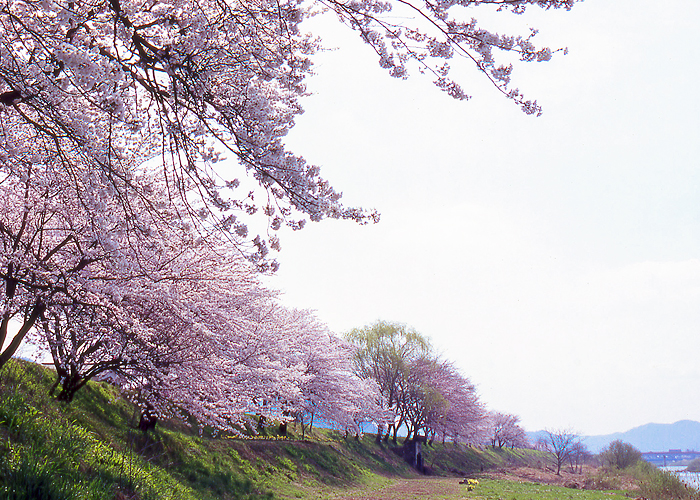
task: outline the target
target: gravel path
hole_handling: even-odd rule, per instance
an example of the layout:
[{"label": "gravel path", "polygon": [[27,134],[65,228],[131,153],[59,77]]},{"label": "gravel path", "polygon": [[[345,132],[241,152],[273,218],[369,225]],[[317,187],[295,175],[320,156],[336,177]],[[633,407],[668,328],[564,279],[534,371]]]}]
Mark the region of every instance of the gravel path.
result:
[{"label": "gravel path", "polygon": [[466,496],[466,487],[459,484],[460,478],[420,478],[418,479],[402,479],[388,486],[373,490],[352,490],[329,497],[329,500],[463,500]]}]

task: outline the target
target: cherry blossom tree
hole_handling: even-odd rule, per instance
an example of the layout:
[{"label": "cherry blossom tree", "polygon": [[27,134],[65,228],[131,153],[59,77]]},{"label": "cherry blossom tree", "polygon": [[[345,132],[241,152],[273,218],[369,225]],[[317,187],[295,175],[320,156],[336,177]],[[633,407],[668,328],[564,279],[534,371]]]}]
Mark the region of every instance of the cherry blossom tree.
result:
[{"label": "cherry blossom tree", "polygon": [[379,425],[386,424],[388,414],[375,380],[363,379],[354,374],[353,363],[354,346],[331,334],[309,311],[289,310],[288,314],[294,315],[296,325],[294,329],[297,333],[295,339],[300,349],[300,359],[306,366],[305,373],[306,377],[301,387],[301,398],[295,405],[295,414],[298,421],[303,422],[308,421],[310,428],[315,418],[320,418],[326,423],[342,430],[350,431],[357,435],[361,434],[363,422]]},{"label": "cherry blossom tree", "polygon": [[[41,318],[40,338],[49,348],[62,390],[58,398],[68,401],[89,380],[106,372],[119,379],[123,386],[150,387],[149,392],[155,392],[157,388],[168,388],[167,392],[172,392],[172,379],[178,372],[189,370],[189,379],[194,386],[206,373],[194,374],[207,364],[214,363],[218,345],[225,339],[221,331],[237,326],[228,313],[222,320],[220,308],[224,306],[234,308],[242,301],[254,301],[265,292],[245,282],[256,276],[249,264],[236,260],[234,266],[227,266],[217,274],[206,258],[207,245],[202,245],[197,254],[198,260],[191,260],[188,266],[178,266],[184,274],[178,278],[164,278],[158,283],[136,278],[125,280],[120,288],[118,297],[100,297],[94,303],[73,301],[68,304],[53,304]],[[225,284],[237,294],[218,295],[212,291]]]},{"label": "cherry blossom tree", "polygon": [[[7,87],[3,97],[3,124],[19,138],[8,145],[7,156],[17,153],[60,159],[61,174],[78,178],[86,168],[100,172],[113,189],[113,195],[126,205],[130,204],[129,190],[137,189],[146,197],[148,193],[134,181],[134,169],[148,161],[157,161],[172,193],[187,207],[193,221],[215,225],[239,238],[247,237],[247,225],[239,219],[264,209],[273,230],[285,223],[300,228],[304,222],[289,217],[293,208],[315,220],[328,216],[365,220],[373,215],[340,206],[338,194],[303,159],[286,151],[281,141],[301,109],[297,101],[304,92],[302,81],[309,69],[308,55],[314,52],[317,43],[297,30],[302,16],[298,3],[255,2],[223,3],[212,1],[158,3],[119,0],[78,2],[60,1],[11,1],[0,8],[0,77]],[[238,189],[240,181],[232,177],[223,179],[214,168],[221,154],[229,154],[238,161],[267,192],[267,200],[257,203],[248,183]],[[267,254],[266,242],[252,237],[252,251],[258,258]]]},{"label": "cherry blossom tree", "polygon": [[436,356],[418,358],[411,361],[408,372],[399,382],[399,397],[398,412],[403,415],[407,432],[407,439],[415,438],[422,434],[432,442],[437,436],[444,441],[449,438],[468,442],[470,438],[478,436],[485,417],[485,412],[474,387],[451,363]]},{"label": "cherry blossom tree", "polygon": [[439,437],[444,441],[449,438],[456,442],[460,441],[470,443],[478,442],[486,417],[484,406],[478,396],[475,386],[455,368],[451,362],[437,359],[434,363],[428,377],[427,382],[434,385],[444,401],[444,403],[436,407],[429,412],[428,427],[427,432],[432,438]]},{"label": "cherry blossom tree", "polygon": [[[227,245],[219,246],[188,226],[167,201],[166,192],[157,182],[151,182],[151,201],[166,198],[150,210],[134,211],[145,199],[135,196],[127,210],[102,182],[99,174],[91,177],[87,171],[79,183],[58,174],[48,165],[18,161],[0,184],[2,209],[0,217],[0,242],[3,246],[3,317],[1,327],[4,340],[13,319],[21,326],[1,358],[4,363],[35,324],[52,355],[62,389],[59,398],[68,400],[87,380],[105,371],[117,372],[123,377],[149,381],[143,387],[174,387],[174,363],[190,371],[190,380],[204,379],[206,365],[226,338],[221,333],[230,330],[247,332],[256,328],[272,294],[260,287],[256,271]],[[227,356],[235,361],[242,351],[240,342],[229,345]]]},{"label": "cherry blossom tree", "polygon": [[90,380],[107,372],[124,376],[145,368],[148,355],[151,348],[142,338],[125,328],[121,328],[118,321],[111,314],[110,308],[71,300],[70,304],[49,306],[40,321],[40,338],[45,344],[36,343],[41,347],[48,344],[56,373],[56,380],[50,391],[51,396],[60,384],[59,400],[70,402],[78,391]]},{"label": "cherry blossom tree", "polygon": [[[80,201],[65,189],[65,177],[55,175],[51,168],[13,158],[13,169],[4,173],[0,182],[0,243],[2,250],[0,257],[0,276],[2,280],[2,321],[0,325],[0,346],[8,339],[12,322],[20,325],[18,330],[0,357],[0,367],[7,362],[27,334],[50,305],[70,302],[76,293],[88,293],[91,268],[99,266],[105,247],[110,243],[95,231],[80,205]],[[90,186],[92,178],[86,177],[80,181]]]},{"label": "cherry blossom tree", "polygon": [[[481,27],[468,11],[479,6],[522,13],[532,5],[547,9],[570,9],[576,0],[351,1],[185,0],[11,0],[0,6],[0,122],[1,127],[0,170],[4,175],[22,160],[53,166],[55,173],[81,184],[84,172],[94,172],[111,191],[111,195],[128,210],[135,194],[150,200],[149,186],[138,181],[138,174],[145,164],[158,163],[160,179],[196,226],[226,232],[235,245],[266,268],[275,268],[274,262],[261,260],[280,245],[275,231],[284,225],[299,229],[307,219],[342,218],[364,223],[378,219],[375,212],[342,206],[339,193],[320,176],[320,170],[286,148],[283,139],[302,110],[299,100],[305,95],[304,80],[311,72],[314,53],[321,47],[319,39],[304,32],[303,19],[330,10],[376,51],[381,66],[400,79],[415,70],[432,74],[435,84],[459,100],[468,95],[451,77],[448,61],[461,56],[528,113],[540,114],[539,104],[526,98],[510,83],[513,67],[508,57],[499,62],[498,53],[511,54],[524,62],[549,60],[555,50],[533,45],[534,31],[520,37],[498,34]],[[269,222],[267,234],[249,235],[249,222],[257,213]],[[232,163],[242,166],[238,172],[231,168]]]},{"label": "cherry blossom tree", "polygon": [[235,432],[243,425],[250,425],[252,414],[262,421],[288,421],[293,418],[310,428],[317,418],[338,428],[360,434],[362,422],[378,423],[387,419],[387,412],[375,383],[358,378],[352,371],[352,347],[330,333],[325,325],[321,324],[310,311],[289,309],[280,306],[274,299],[274,294],[265,295],[253,287],[260,297],[246,296],[242,305],[234,310],[231,303],[217,311],[218,319],[213,321],[201,316],[194,324],[206,329],[211,340],[202,348],[202,332],[197,333],[199,358],[189,355],[184,361],[168,364],[166,370],[144,376],[131,386],[132,393],[143,406],[149,404],[161,415],[180,416],[193,415],[199,424]]},{"label": "cherry blossom tree", "polygon": [[490,438],[491,444],[494,448],[497,446],[502,449],[504,446],[517,447],[524,447],[527,442],[527,437],[523,428],[519,425],[520,417],[516,415],[497,412],[493,412],[489,414],[490,432]]},{"label": "cherry blossom tree", "polygon": [[109,290],[109,295],[92,294],[88,299],[81,289],[63,301],[53,301],[40,319],[39,339],[48,344],[62,389],[58,398],[68,401],[90,379],[106,372],[117,378],[134,400],[161,415],[195,417],[198,423],[229,430],[253,413],[266,418],[284,419],[289,416],[318,417],[359,434],[361,422],[378,423],[387,417],[375,382],[360,379],[352,372],[352,347],[334,336],[307,311],[287,310],[276,303],[274,293],[260,286],[256,270],[243,259],[214,253],[209,245],[201,242],[190,242],[191,247],[171,256],[170,265],[178,269],[178,276],[161,276],[158,281],[132,276],[122,280],[115,274],[102,276],[102,290]]},{"label": "cherry blossom tree", "polygon": [[[497,61],[496,53],[511,53],[524,62],[550,60],[553,49],[533,46],[534,32],[521,37],[496,34],[457,17],[472,7],[485,6],[521,13],[531,6],[570,9],[575,0],[468,0],[441,2],[210,0],[10,0],[0,5],[0,347],[1,368],[30,333],[52,353],[62,400],[69,400],[87,380],[107,371],[118,373],[137,396],[164,411],[187,413],[222,429],[251,411],[275,417],[312,408],[345,425],[367,418],[382,422],[377,410],[383,404],[371,388],[375,382],[389,407],[399,409],[396,379],[410,380],[410,361],[430,352],[428,342],[417,333],[399,329],[369,334],[355,357],[359,371],[352,376],[337,359],[347,350],[308,322],[279,306],[273,293],[261,287],[243,256],[265,271],[277,268],[268,251],[280,249],[276,231],[285,226],[300,230],[307,220],[334,218],[366,223],[378,220],[377,213],[342,205],[340,195],[320,174],[320,170],[286,148],[283,139],[302,110],[300,103],[320,40],[303,31],[302,19],[328,10],[361,35],[393,77],[405,78],[413,69],[432,74],[437,86],[459,100],[468,95],[450,76],[449,60],[462,55],[526,112],[539,114],[541,108],[510,86],[512,66]],[[325,353],[314,358],[299,340],[306,331]],[[411,13],[412,19],[398,26],[393,9]],[[263,234],[248,234],[252,221],[265,220]],[[397,411],[392,432],[409,420]]]},{"label": "cherry blossom tree", "polygon": [[[565,49],[537,48],[532,41],[538,30],[532,29],[527,36],[514,36],[498,34],[480,26],[474,17],[464,13],[475,7],[492,6],[498,11],[509,10],[517,14],[523,14],[529,6],[536,5],[545,9],[571,9],[577,0],[450,0],[446,1],[330,2],[323,2],[338,14],[339,19],[359,32],[365,42],[373,48],[379,57],[379,64],[395,77],[407,79],[413,62],[421,72],[433,75],[435,85],[456,99],[462,100],[471,98],[458,82],[450,77],[450,60],[460,56],[473,64],[504,96],[518,104],[525,113],[541,115],[542,109],[535,101],[527,99],[518,89],[510,87],[513,63],[502,63],[497,60],[497,53],[512,53],[523,62],[541,62],[550,60],[554,52]],[[412,21],[406,22],[396,22],[397,11]]]},{"label": "cherry blossom tree", "polygon": [[180,335],[190,333],[193,344],[179,356],[185,359],[166,365],[166,369],[141,374],[127,386],[134,400],[143,406],[150,405],[161,415],[181,417],[193,416],[198,424],[238,433],[240,426],[251,423],[251,414],[263,419],[284,419],[295,411],[294,403],[302,397],[302,387],[308,377],[305,365],[299,360],[299,347],[296,339],[302,334],[289,319],[287,311],[276,302],[274,293],[260,286],[255,269],[250,264],[238,259],[236,267],[241,267],[236,275],[230,272],[222,273],[226,280],[212,274],[209,279],[196,280],[187,285],[198,289],[186,291],[190,319],[190,330],[175,329],[172,333]]},{"label": "cherry blossom tree", "polygon": [[[12,321],[20,327],[0,357],[0,366],[6,362],[32,327],[41,322],[45,333],[74,332],[92,324],[97,337],[102,336],[108,322],[112,330],[121,329],[123,334],[136,323],[129,316],[123,299],[138,290],[168,282],[194,280],[197,275],[192,268],[198,254],[206,247],[213,250],[214,246],[187,227],[167,199],[165,189],[144,175],[140,181],[155,193],[148,202],[133,192],[128,210],[115,196],[98,171],[83,171],[79,179],[63,176],[54,163],[39,163],[20,156],[11,159],[12,167],[0,177],[0,244],[3,250],[0,256],[0,285],[3,289],[0,340],[8,340]],[[74,319],[78,315],[85,315],[81,320]]]}]

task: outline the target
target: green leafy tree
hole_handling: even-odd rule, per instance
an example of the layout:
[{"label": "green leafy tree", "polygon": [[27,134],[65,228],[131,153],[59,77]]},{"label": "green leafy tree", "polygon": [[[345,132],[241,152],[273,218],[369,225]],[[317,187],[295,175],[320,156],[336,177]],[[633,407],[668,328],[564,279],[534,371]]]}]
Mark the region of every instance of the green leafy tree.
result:
[{"label": "green leafy tree", "polygon": [[636,465],[639,460],[641,460],[642,456],[641,452],[632,445],[621,440],[616,440],[612,442],[601,452],[600,457],[604,467],[615,469],[624,469]]},{"label": "green leafy tree", "polygon": [[[390,424],[386,434],[385,439],[393,432],[393,441],[396,442],[398,429],[405,423],[407,415],[402,411],[403,393],[401,389],[409,379],[411,362],[417,359],[427,357],[431,350],[428,339],[413,329],[402,324],[383,321],[378,321],[374,324],[364,327],[351,330],[346,336],[348,340],[357,346],[355,357],[355,366],[356,372],[360,377],[373,379],[378,383],[380,390],[388,405],[395,413],[394,423]],[[381,439],[382,429],[378,428],[377,439]]]},{"label": "green leafy tree", "polygon": [[[393,432],[393,441],[396,445],[398,429],[406,429],[406,440],[426,437],[431,441],[436,438],[471,439],[478,433],[485,415],[474,386],[448,361],[433,353],[428,339],[405,325],[380,321],[367,327],[353,330],[346,337],[356,345],[355,358],[356,375],[364,379],[373,379],[380,388],[384,404],[388,404],[393,414],[384,437],[386,442]],[[381,440],[384,429],[379,422],[377,440]]]}]

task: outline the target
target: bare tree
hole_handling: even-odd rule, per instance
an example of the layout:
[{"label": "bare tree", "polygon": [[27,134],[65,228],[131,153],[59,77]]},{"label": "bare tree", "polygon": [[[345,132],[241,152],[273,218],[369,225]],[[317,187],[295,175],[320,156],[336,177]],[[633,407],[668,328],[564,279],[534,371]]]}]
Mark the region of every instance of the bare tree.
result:
[{"label": "bare tree", "polygon": [[570,430],[558,429],[560,430],[545,430],[546,434],[546,444],[547,450],[554,455],[557,469],[555,474],[560,475],[561,468],[572,456],[581,440],[579,435]]},{"label": "bare tree", "polygon": [[592,456],[583,442],[579,441],[572,446],[572,451],[569,457],[569,461],[572,473],[582,473],[582,467],[585,462]]}]

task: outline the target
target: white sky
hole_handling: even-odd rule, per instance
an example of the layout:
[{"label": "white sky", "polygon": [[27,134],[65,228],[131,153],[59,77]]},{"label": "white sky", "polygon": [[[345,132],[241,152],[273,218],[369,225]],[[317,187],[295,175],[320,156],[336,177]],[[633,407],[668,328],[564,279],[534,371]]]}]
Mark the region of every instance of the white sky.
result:
[{"label": "white sky", "polygon": [[303,101],[306,111],[289,137],[288,146],[322,168],[322,174],[344,193],[345,204],[379,209],[383,221],[369,228],[332,220],[308,225],[302,232],[282,234],[281,271],[268,283],[283,291],[286,305],[313,309],[338,334],[382,319],[406,323],[431,338],[437,349],[457,364],[476,385],[489,408],[519,414],[527,430],[568,427],[589,435],[622,431],[649,422],[668,423],[683,419],[700,420],[700,364],[696,361],[700,346],[700,92],[700,45],[696,41],[700,20],[698,0],[587,0],[568,12],[533,10],[524,16],[496,13],[484,27],[524,35],[529,24],[540,29],[537,45],[569,46],[569,56],[558,55],[550,62],[516,66],[513,79],[519,88],[546,108],[541,118],[527,117],[476,74],[468,61],[455,61],[469,76],[470,102],[456,102],[433,87],[428,78],[417,75],[408,81],[396,81],[378,68],[376,54],[338,24],[313,23],[328,45],[340,49],[317,56],[316,75],[308,83],[314,95]]}]

